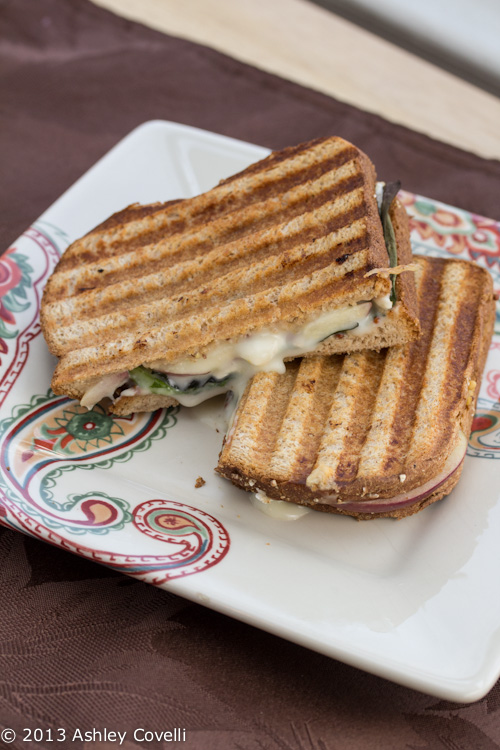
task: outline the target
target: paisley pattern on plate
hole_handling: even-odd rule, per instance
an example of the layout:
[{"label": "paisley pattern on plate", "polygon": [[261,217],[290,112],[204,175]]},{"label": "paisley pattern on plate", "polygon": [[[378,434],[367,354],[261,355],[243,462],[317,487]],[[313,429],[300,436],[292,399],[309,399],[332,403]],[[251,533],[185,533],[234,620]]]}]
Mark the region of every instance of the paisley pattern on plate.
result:
[{"label": "paisley pattern on plate", "polygon": [[[16,407],[11,417],[0,422],[0,496],[2,500],[0,521],[29,532],[38,537],[126,572],[156,582],[190,574],[210,567],[225,556],[229,548],[229,536],[219,522],[208,514],[180,503],[158,499],[142,503],[134,509],[129,501],[95,490],[64,495],[57,483],[64,474],[81,469],[108,469],[116,462],[124,463],[131,460],[135,452],[147,450],[153,441],[163,437],[176,423],[177,408],[146,414],[136,414],[125,417],[110,417],[100,405],[89,412],[76,402],[54,395],[50,390],[47,395],[34,396],[30,404]],[[100,536],[122,530],[129,524],[139,532],[132,549],[146,554],[122,554],[128,545],[122,545],[118,551],[71,542],[70,536],[91,534]],[[147,536],[162,542],[160,553],[152,554]]]},{"label": "paisley pattern on plate", "polygon": [[[155,504],[155,508],[172,528],[166,531],[161,541],[165,546],[161,554],[152,554],[148,539],[142,541],[138,536],[133,538],[133,550],[143,550],[143,554],[129,554],[123,551],[104,550],[96,546],[87,546],[73,541],[66,535],[59,534],[36,520],[34,514],[25,512],[18,506],[14,511],[16,524],[5,523],[7,510],[12,510],[12,506],[7,499],[5,507],[0,504],[0,522],[78,555],[85,557],[153,585],[160,585],[176,578],[183,578],[189,575],[209,569],[224,558],[230,549],[230,541],[228,533],[219,521],[204,511],[177,502],[160,499],[149,501],[142,505]],[[102,502],[102,498],[116,502],[116,498],[111,498],[100,493],[94,493],[89,503]],[[145,534],[147,527],[140,518],[137,528]]]},{"label": "paisley pattern on plate", "polygon": [[464,211],[441,204],[401,190],[400,197],[411,217],[412,243],[417,244],[421,243],[430,249],[444,249],[447,253],[479,262],[492,271],[497,283],[500,281],[500,225],[495,221]]},{"label": "paisley pattern on plate", "polygon": [[132,519],[127,502],[116,498],[104,498],[102,493],[94,492],[92,498],[74,493],[61,500],[56,481],[63,474],[77,469],[110,468],[115,461],[130,461],[135,450],[146,450],[154,439],[162,437],[176,423],[175,410],[171,410],[113,418],[107,415],[101,407],[88,411],[75,402],[49,392],[46,396],[34,396],[29,405],[16,407],[11,417],[0,422],[0,466],[3,477],[0,481],[6,504],[14,515],[17,504],[52,528],[63,528],[73,533],[93,533],[104,534],[121,528]]},{"label": "paisley pattern on plate", "polygon": [[153,499],[143,503],[135,508],[133,521],[135,526],[144,534],[154,539],[174,545],[177,549],[172,553],[170,567],[175,568],[182,564],[184,576],[190,566],[200,569],[210,567],[225,556],[229,548],[229,538],[225,529],[217,520],[208,514],[176,502]]}]

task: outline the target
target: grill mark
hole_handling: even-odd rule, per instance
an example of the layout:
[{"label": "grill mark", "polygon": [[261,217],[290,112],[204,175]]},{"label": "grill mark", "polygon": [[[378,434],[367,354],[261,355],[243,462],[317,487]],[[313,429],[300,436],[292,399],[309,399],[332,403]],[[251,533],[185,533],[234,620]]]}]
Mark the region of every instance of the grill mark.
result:
[{"label": "grill mark", "polygon": [[[283,225],[305,214],[320,210],[333,199],[329,191],[324,191],[306,201],[300,202],[295,206],[284,209],[257,221],[250,221],[236,230],[218,234],[214,241],[190,238],[186,245],[173,253],[167,253],[158,259],[136,264],[131,268],[126,266],[102,277],[94,275],[92,280],[96,288],[103,288],[120,281],[138,278],[150,273],[157,273],[183,262],[195,260],[212,252],[223,253],[228,244],[240,242],[245,245],[246,250],[242,257],[247,255],[252,263],[256,261],[254,242],[260,240],[258,235],[275,227],[278,237],[267,242],[267,247],[275,248],[275,252],[285,250],[293,246],[289,238],[282,239],[280,235]],[[304,242],[315,237],[321,237],[364,215],[364,204],[362,200],[357,206],[334,216],[330,220],[321,222],[321,226],[312,227],[302,235]],[[360,178],[355,176],[342,182],[340,189],[347,199],[360,185]],[[246,235],[251,230],[250,240],[245,243]],[[267,257],[265,249],[258,258]]]},{"label": "grill mark", "polygon": [[[120,284],[122,274],[118,274],[114,287],[110,284],[98,291],[84,292],[58,302],[45,304],[45,315],[57,319],[59,324],[63,324],[67,316],[73,320],[87,320],[115,312],[125,308],[132,314],[132,307],[146,302],[151,303],[159,299],[190,294],[196,289],[244,266],[245,258],[237,255],[238,247],[228,260],[222,257],[222,249],[215,251],[213,262],[209,262],[207,269],[195,265],[189,260],[165,270],[161,267],[148,268],[149,273],[147,277],[141,276],[138,286],[131,284],[131,278],[126,276]],[[355,223],[363,214],[363,205],[362,204],[321,224],[318,231],[318,226],[305,227],[300,231],[281,240],[264,241],[262,247],[251,248],[252,265],[267,259],[276,258],[281,254],[286,264],[287,256],[295,251],[300,246],[306,247],[324,239],[329,235]],[[339,256],[346,258],[366,247],[366,232],[362,231],[356,240],[336,243],[330,249],[325,263],[335,259]],[[304,274],[308,271],[304,265]]]},{"label": "grill mark", "polygon": [[438,310],[438,304],[442,289],[442,281],[446,264],[444,260],[436,259],[431,263],[425,263],[423,273],[415,275],[417,290],[420,324],[422,329],[422,337],[406,345],[408,349],[403,376],[404,382],[401,394],[399,408],[395,413],[395,418],[388,441],[388,448],[391,452],[384,463],[383,471],[387,473],[395,473],[404,468],[406,456],[411,443],[414,423],[414,418],[424,383],[425,367],[430,350],[434,325]]},{"label": "grill mark", "polygon": [[[154,291],[145,291],[143,299],[131,300],[124,293],[117,302],[107,305],[97,303],[76,310],[78,317],[73,314],[73,308],[65,309],[58,306],[51,309],[49,305],[46,309],[46,320],[57,320],[60,325],[77,325],[82,321],[98,320],[106,316],[119,315],[125,311],[129,318],[146,310],[158,301],[184,303],[183,314],[194,314],[201,309],[209,310],[209,304],[218,306],[237,298],[244,298],[243,294],[222,293],[214,298],[208,287],[218,278],[216,272],[209,277],[203,279],[201,286],[187,286],[176,290],[175,294],[167,295],[161,285]],[[286,274],[287,284],[331,265],[330,260],[335,259],[335,255],[348,250],[351,257],[367,248],[367,235],[363,234],[355,239],[337,243],[330,249],[305,260],[298,259],[288,261],[284,259],[280,268],[257,283],[252,284],[255,293],[274,288],[281,284],[281,275]],[[349,287],[353,288],[353,279],[349,277]],[[333,296],[326,289],[327,297]],[[340,283],[338,279],[330,283]],[[206,295],[203,299],[198,295]],[[140,312],[137,308],[144,308]]]},{"label": "grill mark", "polygon": [[[468,275],[467,264],[456,263],[447,265],[444,271],[440,297],[438,303],[438,317],[433,331],[431,344],[427,360],[424,382],[415,414],[412,440],[407,459],[410,470],[413,462],[420,460],[424,452],[428,460],[436,459],[438,453],[443,447],[442,433],[445,425],[439,417],[443,404],[448,398],[447,380],[449,373],[450,343],[450,332],[453,331],[462,306],[466,302],[465,295]],[[429,436],[428,427],[429,420],[435,420],[436,428]],[[442,364],[446,358],[448,367]]]},{"label": "grill mark", "polygon": [[[218,185],[227,185],[242,177],[251,176],[263,171],[273,168],[278,164],[285,160],[294,158],[298,154],[304,152],[304,144],[290,146],[278,151],[275,151],[266,157],[250,165],[241,172],[230,176],[220,181]],[[313,140],[307,144],[307,150],[313,149],[327,141],[329,137],[327,136]]]},{"label": "grill mark", "polygon": [[[130,277],[140,269],[148,267],[157,262],[166,263],[180,257],[186,257],[198,250],[196,257],[200,258],[219,247],[224,253],[224,242],[235,244],[236,233],[231,231],[237,227],[236,217],[240,225],[244,217],[241,215],[207,225],[202,231],[188,232],[184,237],[159,243],[155,246],[146,246],[136,252],[121,254],[114,257],[100,258],[82,267],[79,271],[59,269],[49,280],[44,295],[44,302],[75,294],[75,287],[105,285],[107,275],[118,269],[126,268]],[[343,189],[349,188],[349,169],[338,177],[339,173],[315,183],[308,184],[297,189],[293,195],[288,196],[289,207],[292,199],[299,202],[315,188],[317,195],[323,194],[327,196],[331,188],[340,183]],[[348,193],[336,196],[332,189],[333,199],[330,206],[319,206],[316,210],[318,214],[318,224],[325,220],[324,214],[327,209],[334,214],[345,204],[349,205],[362,193],[362,189],[355,189]],[[295,225],[301,222],[300,215],[293,218],[285,215],[285,225],[274,228],[277,236],[292,230]],[[282,200],[273,198],[263,207],[264,213],[280,210]],[[313,210],[304,215],[302,221],[312,220]],[[260,237],[265,230],[254,231],[253,239]],[[202,241],[208,252],[203,254],[200,250]],[[255,218],[255,210],[251,212]],[[98,272],[103,268],[103,274]],[[223,235],[227,235],[225,241]]]},{"label": "grill mark", "polygon": [[234,202],[238,209],[252,203],[259,202],[276,193],[285,193],[301,183],[311,181],[317,179],[328,172],[338,169],[356,158],[358,152],[354,147],[350,147],[343,150],[333,156],[284,176],[262,186],[258,186],[255,190],[245,196],[241,203]]},{"label": "grill mark", "polygon": [[[348,210],[317,226],[304,229],[289,237],[282,239],[267,241],[262,248],[253,249],[250,245],[247,251],[252,263],[263,258],[287,252],[301,243],[306,244],[324,237],[361,218],[364,214],[364,207],[361,202],[355,208]],[[319,208],[328,201],[328,197],[319,196],[306,207],[312,210]],[[282,221],[288,212],[282,212],[277,217],[278,221]],[[160,264],[152,269],[156,272],[160,270],[164,264]],[[267,229],[267,222],[262,222],[262,232]],[[231,268],[234,264],[228,263],[227,267]],[[292,213],[290,218],[294,218],[296,214]],[[216,250],[224,250],[223,246]],[[224,271],[226,270],[226,264],[224,264]],[[302,211],[298,214],[306,213]],[[190,256],[186,260],[191,260]]]},{"label": "grill mark", "polygon": [[[77,342],[84,346],[85,342],[99,336],[102,341],[109,341],[119,332],[135,330],[139,333],[158,326],[162,320],[168,319],[170,323],[184,321],[189,317],[194,317],[202,311],[208,318],[213,309],[230,305],[239,300],[249,300],[240,293],[243,289],[248,295],[249,287],[254,297],[273,291],[283,299],[282,310],[286,306],[288,290],[298,281],[323,270],[331,267],[331,249],[327,244],[326,248],[308,258],[304,258],[304,252],[299,250],[295,256],[276,258],[276,262],[265,273],[262,268],[242,269],[230,278],[226,277],[216,280],[213,284],[199,287],[190,295],[164,299],[135,308],[125,307],[126,312],[113,313],[92,318],[93,324],[90,329],[83,332],[79,321],[60,328],[58,341],[65,349],[70,348]],[[353,249],[353,263],[357,254],[366,246],[366,235],[349,242],[341,243],[336,252],[343,253],[349,245]],[[329,274],[322,284],[331,287],[329,294],[336,297],[342,287],[342,277],[336,278]],[[238,289],[239,294],[231,296],[232,288]],[[286,284],[282,284],[283,274],[286,278]],[[364,274],[364,266],[357,274]],[[296,306],[296,301],[292,299],[292,305]]]},{"label": "grill mark", "polygon": [[315,211],[329,202],[333,203],[338,196],[346,197],[362,185],[363,180],[362,175],[356,174],[345,178],[316,194],[310,194],[299,199],[294,203],[286,205],[280,210],[263,214],[257,217],[251,215],[247,223],[222,235],[222,239],[230,238],[224,241],[234,241],[244,237],[249,232],[257,232],[295,218],[303,214]]},{"label": "grill mark", "polygon": [[[215,197],[193,217],[191,224],[193,226],[215,220],[222,215],[242,210],[252,205],[260,203],[272,196],[286,193],[298,185],[317,179],[328,172],[338,169],[353,159],[357,154],[357,150],[353,147],[347,148],[333,156],[288,174],[262,185],[258,185],[253,189],[240,195],[236,192],[226,197],[223,202]],[[154,242],[158,240],[154,237],[148,241]],[[267,171],[267,169],[262,169],[255,173]]]},{"label": "grill mark", "polygon": [[[297,155],[301,156],[304,152],[304,144],[299,144],[296,146],[289,146],[279,151],[275,151],[259,161],[255,162],[242,171],[237,174],[227,177],[219,182],[219,185],[228,185],[243,177],[251,177],[263,172],[266,172],[277,167],[282,162],[289,160],[293,160]],[[318,148],[323,143],[329,140],[338,142],[340,139],[327,136],[309,142],[307,145],[307,151],[311,151]],[[356,155],[360,153],[349,141],[343,141],[344,148],[353,149]]]},{"label": "grill mark", "polygon": [[482,290],[478,289],[471,274],[465,282],[465,290],[459,312],[454,322],[450,337],[449,354],[447,365],[446,401],[442,400],[440,412],[441,416],[441,424],[446,426],[446,431],[442,434],[443,440],[449,439],[455,426],[458,415],[459,407],[462,401],[462,394],[464,383],[464,377],[468,364],[475,332],[475,325],[479,310],[479,304]]},{"label": "grill mark", "polygon": [[[210,222],[220,220],[226,224],[219,227],[217,233],[205,239],[207,221],[180,225],[178,232],[166,233],[162,230],[140,235],[128,241],[118,241],[106,247],[100,239],[97,244],[99,251],[99,261],[118,257],[141,250],[146,245],[165,244],[164,263],[169,262],[172,253],[176,254],[176,245],[179,241],[177,234],[184,232],[189,234],[184,241],[188,247],[183,252],[184,258],[200,256],[220,245],[243,238],[250,232],[262,231],[278,223],[289,220],[320,207],[330,201],[334,201],[337,196],[347,195],[362,185],[363,179],[361,174],[355,174],[324,188],[317,194],[299,196],[281,208],[275,209],[262,206],[262,211],[250,211],[245,215],[229,213],[223,216],[211,217]],[[86,266],[96,262],[95,252],[91,250],[82,250],[78,255],[71,257],[64,255],[57,270],[68,271],[80,266],[84,271]],[[129,275],[142,273],[142,266],[135,265],[128,270]],[[98,285],[104,284],[104,279],[96,279]],[[252,207],[249,205],[240,207],[242,211]],[[280,197],[272,192],[270,199]],[[202,226],[200,233],[196,227]]]},{"label": "grill mark", "polygon": [[145,205],[137,204],[133,204],[120,211],[117,212],[88,232],[86,236],[107,231],[127,223],[132,223],[179,203],[180,199],[169,201],[162,203],[157,203]]},{"label": "grill mark", "polygon": [[[289,295],[285,298],[280,299],[280,307],[283,319],[291,318],[297,309],[305,313],[319,309],[330,301],[335,300],[337,307],[341,306],[355,295],[357,299],[370,299],[377,295],[374,285],[373,277],[365,279],[366,268],[362,268],[358,271],[351,271],[338,279],[334,286],[330,280],[322,285],[318,285],[299,296],[294,297]],[[332,263],[331,269],[333,274],[334,269]]]},{"label": "grill mark", "polygon": [[289,402],[290,396],[293,392],[299,368],[299,362],[292,362],[292,367],[288,368],[284,375],[280,375],[272,394],[272,397],[267,402],[265,415],[258,438],[257,459],[257,472],[262,476],[267,474],[269,469],[269,458],[275,450],[276,443],[279,433]]},{"label": "grill mark", "polygon": [[[365,351],[361,358],[364,377],[356,379],[356,409],[353,420],[350,424],[338,459],[338,463],[335,475],[335,482],[341,485],[350,484],[357,478],[362,449],[368,435],[368,429],[372,422],[372,417],[384,367],[386,352]],[[365,381],[370,383],[370,387],[365,387]]]},{"label": "grill mark", "polygon": [[[282,207],[283,200],[276,196],[270,199],[271,205],[262,206],[260,211],[223,217],[220,224],[204,224],[201,230],[192,227],[188,227],[184,237],[163,237],[154,245],[140,244],[133,248],[125,241],[116,246],[117,252],[113,252],[113,247],[103,247],[97,260],[93,251],[82,250],[79,255],[62,262],[66,257],[66,253],[59,263],[51,288],[60,289],[50,294],[68,296],[74,293],[74,281],[78,274],[88,275],[96,266],[130,255],[130,261],[125,257],[125,269],[123,273],[129,276],[142,274],[144,266],[152,265],[149,259],[152,253],[159,257],[158,263],[163,266],[171,262],[172,256],[183,258],[196,257],[207,253],[219,246],[244,238],[249,232],[257,233],[282,222],[290,221],[299,216],[319,208],[331,201],[332,203],[354,192],[362,183],[362,175],[351,175],[320,189],[318,193],[308,194],[305,186]],[[98,287],[106,285],[106,275],[100,277],[94,274],[93,281]],[[65,286],[61,274],[65,274],[70,282]],[[141,254],[146,254],[146,260],[141,264]],[[312,183],[308,190],[313,191],[316,184]]]},{"label": "grill mark", "polygon": [[279,377],[277,373],[270,372],[258,374],[254,380],[259,380],[258,392],[248,384],[239,404],[233,428],[226,438],[224,450],[230,464],[242,466],[244,471],[253,463],[253,447],[259,445],[257,438],[265,419],[267,406]]},{"label": "grill mark", "polygon": [[341,369],[332,400],[330,409],[323,427],[321,438],[314,466],[306,481],[308,487],[314,492],[332,488],[335,482],[340,456],[353,419],[356,402],[356,386],[354,375],[359,373],[359,368],[363,366],[364,353],[354,353],[349,357],[341,357]]},{"label": "grill mark", "polygon": [[[244,422],[238,422],[234,440],[232,440],[229,449],[229,462],[233,460],[246,466],[248,473],[254,476],[264,476],[268,473],[269,465],[269,459],[274,449],[280,426],[284,417],[294,385],[298,370],[298,362],[293,362],[283,375],[276,373],[260,373],[253,379],[252,384],[247,393],[245,403]],[[251,436],[249,450],[246,438],[247,434]]]},{"label": "grill mark", "polygon": [[[338,357],[315,357],[301,360],[296,385],[286,414],[281,427],[279,439],[283,465],[288,459],[288,465],[282,473],[282,478],[288,482],[304,484],[313,468],[340,374],[343,358]],[[302,413],[300,431],[297,435],[294,425],[299,409]],[[272,468],[278,467],[277,450],[272,458]],[[297,442],[294,451],[292,442]]]},{"label": "grill mark", "polygon": [[[225,197],[222,202],[216,194],[210,198],[205,193],[206,205],[201,206],[193,216],[185,217],[181,215],[176,218],[175,204],[165,207],[167,225],[149,230],[145,227],[143,231],[138,230],[131,239],[117,238],[108,242],[101,238],[90,247],[85,247],[85,243],[81,240],[68,248],[61,259],[59,267],[65,270],[95,260],[97,254],[101,257],[108,257],[133,250],[148,244],[152,244],[207,223],[246,209],[276,195],[283,195],[300,184],[316,179],[349,163],[357,153],[355,149],[349,148],[316,164],[311,165],[266,184],[254,187],[250,192],[235,193]],[[187,205],[197,200],[196,198],[177,202]],[[153,213],[162,213],[157,210]]]},{"label": "grill mark", "polygon": [[400,410],[401,392],[405,367],[406,346],[395,346],[385,351],[385,358],[374,409],[375,417],[368,426],[368,433],[362,449],[358,470],[358,476],[365,485],[369,478],[376,477],[379,481],[383,476],[383,465],[391,451],[387,440],[391,438],[391,432]]}]

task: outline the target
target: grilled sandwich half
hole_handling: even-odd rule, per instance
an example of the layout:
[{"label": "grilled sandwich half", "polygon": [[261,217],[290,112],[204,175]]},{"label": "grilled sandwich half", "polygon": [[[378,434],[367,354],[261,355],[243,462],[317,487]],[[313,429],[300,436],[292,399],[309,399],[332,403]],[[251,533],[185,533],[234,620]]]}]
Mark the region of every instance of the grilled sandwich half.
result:
[{"label": "grilled sandwich half", "polygon": [[399,518],[410,515],[448,494],[458,481],[461,472],[482,373],[493,330],[495,307],[491,276],[483,269],[467,261],[415,257],[418,301],[423,335],[415,342],[378,352],[368,351],[341,356],[317,356],[288,363],[285,374],[263,373],[256,375],[247,388],[223,447],[217,471],[240,487],[260,494],[261,500],[289,501],[323,511],[351,515],[361,519],[388,516]]},{"label": "grilled sandwich half", "polygon": [[144,206],[134,205],[110,218],[66,250],[45,288],[41,313],[42,329],[51,352],[60,359],[52,383],[53,391],[75,397],[89,407],[107,395],[114,400],[113,411],[120,414],[157,408],[179,402],[189,405],[226,390],[243,388],[248,378],[259,370],[284,370],[283,360],[316,351],[334,353],[389,346],[416,338],[419,332],[412,270],[403,271],[395,298],[394,276],[412,261],[405,208],[376,186],[375,169],[365,154],[342,138],[330,137],[274,153],[206,193],[187,200]]}]

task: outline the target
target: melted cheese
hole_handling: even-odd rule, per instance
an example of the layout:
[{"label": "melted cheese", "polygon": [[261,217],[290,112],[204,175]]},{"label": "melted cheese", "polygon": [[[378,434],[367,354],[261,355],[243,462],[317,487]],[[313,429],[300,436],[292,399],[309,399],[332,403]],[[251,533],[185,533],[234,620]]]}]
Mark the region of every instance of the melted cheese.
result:
[{"label": "melted cheese", "polygon": [[97,381],[93,386],[86,390],[80,402],[80,404],[90,410],[98,403],[105,398],[112,399],[115,391],[129,380],[129,373],[126,371],[121,373],[117,373],[105,376]]},{"label": "melted cheese", "polygon": [[376,182],[375,190],[375,194],[374,197],[376,198],[379,212],[380,213],[382,205],[384,188],[386,183],[382,181],[378,181],[380,182]]},{"label": "melted cheese", "polygon": [[257,492],[251,495],[251,504],[256,508],[265,514],[273,518],[280,520],[292,521],[297,520],[310,512],[311,509],[297,504],[279,500],[275,500],[270,498],[262,492]]},{"label": "melted cheese", "polygon": [[297,357],[314,350],[323,339],[338,332],[364,324],[373,324],[372,302],[365,302],[360,304],[327,312],[309,322],[299,331],[263,331],[242,337],[233,342],[226,342],[212,346],[202,356],[185,358],[172,363],[158,360],[144,364],[150,369],[173,375],[194,375],[209,374],[220,380],[231,373],[247,372],[249,364],[253,374],[260,371],[273,371],[284,372],[285,367],[283,360],[289,357]]},{"label": "melted cheese", "polygon": [[[207,399],[229,390],[234,391],[237,396],[241,396],[249,379],[259,372],[268,371],[285,373],[285,359],[298,357],[315,350],[323,340],[340,331],[347,331],[354,335],[365,335],[373,325],[377,309],[385,312],[391,304],[386,296],[375,299],[375,306],[369,301],[327,312],[309,321],[301,330],[263,331],[242,337],[233,342],[225,342],[214,345],[198,356],[188,357],[172,363],[160,360],[144,363],[146,368],[168,375],[168,380],[177,390],[170,395],[184,406],[194,406]],[[112,396],[116,389],[128,381],[121,373],[105,377],[84,394],[81,404],[90,408],[102,398]],[[182,392],[194,378],[201,381],[211,378],[221,380],[230,376],[230,381],[219,388],[213,385],[195,394]],[[145,395],[151,392],[146,388],[136,385],[122,392],[123,396]]]}]

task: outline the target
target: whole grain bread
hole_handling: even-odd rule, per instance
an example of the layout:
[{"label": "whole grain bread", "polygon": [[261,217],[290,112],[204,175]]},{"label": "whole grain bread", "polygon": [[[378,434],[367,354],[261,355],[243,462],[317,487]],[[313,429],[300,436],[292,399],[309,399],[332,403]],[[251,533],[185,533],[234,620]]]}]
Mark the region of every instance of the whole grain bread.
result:
[{"label": "whole grain bread", "polygon": [[[412,491],[438,476],[448,459],[469,434],[495,318],[495,307],[491,276],[483,269],[468,261],[415,257],[418,305],[423,334],[418,340],[378,352],[368,351],[342,356],[317,356],[289,363],[285,375],[264,372],[255,376],[247,388],[222,449],[217,471],[243,489],[262,492],[270,498],[303,504],[321,511],[353,515],[361,519],[385,516],[402,517],[415,512],[447,494],[459,479],[461,464],[445,483],[407,507],[377,512],[363,511],[362,502],[391,498]],[[356,510],[330,504],[332,496],[336,502],[361,502]]]},{"label": "whole grain bread", "polygon": [[[321,139],[275,153],[203,194],[187,200],[147,206],[133,205],[108,220],[67,249],[47,284],[42,301],[41,326],[50,350],[60,359],[52,383],[53,391],[78,398],[102,377],[159,360],[167,363],[204,354],[215,342],[231,340],[264,329],[299,330],[312,315],[388,294],[391,282],[386,275],[365,275],[371,270],[389,265],[375,195],[375,169],[364,153],[339,137]],[[363,345],[379,347],[417,337],[419,324],[412,310],[410,272],[404,284],[407,293],[385,323],[385,333],[364,340]],[[347,351],[360,346],[361,337],[353,344],[347,337],[328,342],[329,349]]]}]

